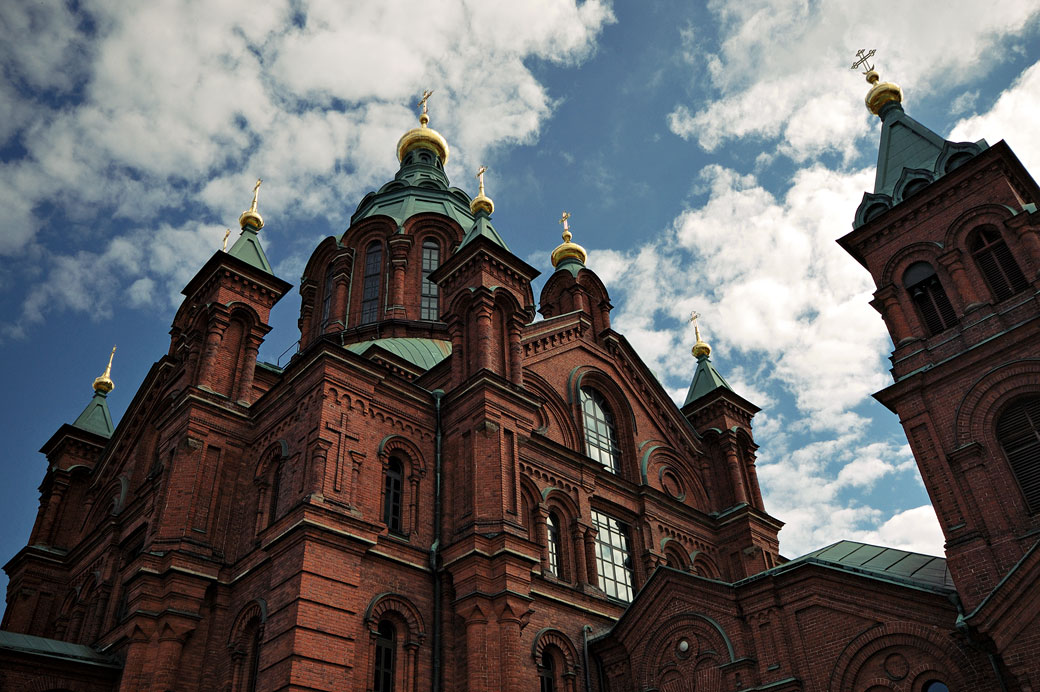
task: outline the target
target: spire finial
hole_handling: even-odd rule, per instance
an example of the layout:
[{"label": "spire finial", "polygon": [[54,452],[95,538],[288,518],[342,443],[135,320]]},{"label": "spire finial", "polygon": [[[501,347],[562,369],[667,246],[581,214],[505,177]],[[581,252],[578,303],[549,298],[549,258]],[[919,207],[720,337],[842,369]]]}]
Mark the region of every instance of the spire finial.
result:
[{"label": "spire finial", "polygon": [[478,170],[475,177],[478,179],[479,185],[478,196],[473,199],[470,204],[471,213],[475,215],[482,210],[489,215],[493,213],[494,207],[493,201],[485,195],[484,176],[488,169],[488,166],[481,166]]},{"label": "spire finial", "polygon": [[426,127],[429,121],[427,102],[434,92],[431,90],[424,90],[421,98],[418,104],[421,108],[420,123],[422,127]]},{"label": "spire finial", "polygon": [[264,224],[262,217],[258,212],[258,190],[263,181],[259,177],[253,188],[253,195],[251,204],[249,209],[240,215],[239,220],[242,229],[245,230],[247,226],[252,226],[254,231],[260,230]]},{"label": "spire finial", "polygon": [[866,106],[870,112],[880,117],[881,108],[889,103],[901,104],[904,94],[898,85],[890,82],[879,83],[881,77],[872,64],[868,60],[877,53],[875,49],[860,49],[856,54],[858,59],[853,63],[850,69],[857,70],[862,67],[866,68],[864,74],[868,83],[872,85],[865,99]]},{"label": "spire finial", "polygon": [[583,247],[571,242],[572,234],[569,227],[569,219],[572,215],[564,210],[558,222],[563,225],[563,229],[562,237],[564,242],[555,248],[551,256],[551,260],[554,267],[558,267],[560,263],[567,259],[573,259],[584,265],[587,258],[587,253]]},{"label": "spire finial", "polygon": [[441,134],[429,127],[428,102],[434,91],[425,89],[417,105],[422,109],[419,118],[420,127],[414,128],[403,135],[398,143],[397,152],[399,161],[403,163],[405,155],[414,149],[419,147],[428,149],[436,153],[442,166],[447,163],[449,152],[448,144]]},{"label": "spire finial", "polygon": [[697,358],[706,357],[710,356],[711,350],[710,346],[700,338],[698,320],[700,316],[699,312],[693,311],[689,321],[694,324],[695,334],[695,344],[691,350],[692,355]]},{"label": "spire finial", "polygon": [[93,382],[93,388],[96,393],[106,395],[114,389],[114,383],[111,378],[111,370],[116,346],[113,346],[108,363],[104,372],[101,376],[97,377]]}]

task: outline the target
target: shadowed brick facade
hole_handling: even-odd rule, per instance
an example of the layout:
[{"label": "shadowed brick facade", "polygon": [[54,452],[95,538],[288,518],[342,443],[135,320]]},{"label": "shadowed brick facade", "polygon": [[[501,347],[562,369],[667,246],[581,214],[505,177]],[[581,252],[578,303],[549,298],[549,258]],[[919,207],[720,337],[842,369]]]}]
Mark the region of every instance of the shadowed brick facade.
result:
[{"label": "shadowed brick facade", "polygon": [[[754,406],[729,388],[698,340],[695,375],[685,404],[679,409],[610,321],[611,298],[568,234],[537,303],[530,284],[539,272],[514,255],[491,222],[492,202],[451,187],[443,169],[448,147],[426,122],[401,138],[397,177],[361,201],[346,232],[318,244],[302,276],[299,351],[283,368],[256,361],[272,307],[291,287],[273,274],[256,235],[264,223],[254,207],[242,216],[243,235],[228,252],[217,252],[188,284],[173,323],[170,350],[152,368],[117,427],[108,419],[103,386],[78,421],[61,427],[42,450],[49,462],[31,541],[5,567],[11,579],[0,641],[0,687],[15,689],[232,691],[269,690],[913,690],[1040,690],[1038,507],[1030,504],[1030,466],[1009,459],[996,431],[1040,395],[1038,189],[1005,145],[949,144],[910,119],[892,99],[878,110],[884,122],[878,186],[864,198],[852,233],[839,242],[870,271],[878,287],[875,303],[893,334],[893,385],[877,395],[902,421],[947,538],[947,560],[844,541],[791,561],[778,555],[779,522],[765,511],[755,469]],[[1009,289],[991,287],[996,265]],[[1025,278],[1007,274],[1007,253]]]}]

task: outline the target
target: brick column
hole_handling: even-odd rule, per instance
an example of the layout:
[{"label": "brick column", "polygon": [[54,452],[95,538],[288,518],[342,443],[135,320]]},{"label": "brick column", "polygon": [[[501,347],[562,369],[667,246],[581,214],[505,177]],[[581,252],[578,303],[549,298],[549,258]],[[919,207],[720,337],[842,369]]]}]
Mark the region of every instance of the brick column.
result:
[{"label": "brick column", "polygon": [[254,334],[245,334],[244,361],[242,365],[235,400],[249,404],[252,403],[252,391],[255,375],[255,370],[258,352],[262,337]]},{"label": "brick column", "polygon": [[892,284],[876,291],[874,299],[869,303],[882,315],[894,343],[896,347],[906,341],[913,340],[912,332],[900,302],[896,295],[896,289]]},{"label": "brick column", "polygon": [[937,258],[939,262],[945,267],[953,280],[954,288],[960,298],[965,310],[969,310],[982,304],[973,284],[968,277],[963,265],[960,251],[955,249]]},{"label": "brick column", "polygon": [[542,574],[550,572],[549,563],[547,533],[547,520],[549,513],[547,506],[543,503],[539,503],[532,513],[532,519],[534,523],[535,535],[535,539],[539,547]]},{"label": "brick column", "polygon": [[209,387],[213,387],[213,378],[217,355],[225,331],[228,325],[226,321],[214,319],[208,324],[203,351],[201,356],[199,374],[197,383]]},{"label": "brick column", "polygon": [[585,527],[583,534],[584,553],[586,565],[587,582],[590,586],[599,587],[598,580],[598,572],[596,564],[596,537],[598,533],[597,529],[590,527]]},{"label": "brick column", "polygon": [[735,504],[748,503],[748,498],[740,470],[740,463],[735,442],[727,441],[725,449],[726,461],[730,476],[731,483],[733,487]]},{"label": "brick column", "polygon": [[584,535],[585,526],[575,520],[572,530],[573,554],[573,560],[575,572],[575,582],[580,585],[585,584],[589,584],[588,575],[588,563],[585,550]]}]

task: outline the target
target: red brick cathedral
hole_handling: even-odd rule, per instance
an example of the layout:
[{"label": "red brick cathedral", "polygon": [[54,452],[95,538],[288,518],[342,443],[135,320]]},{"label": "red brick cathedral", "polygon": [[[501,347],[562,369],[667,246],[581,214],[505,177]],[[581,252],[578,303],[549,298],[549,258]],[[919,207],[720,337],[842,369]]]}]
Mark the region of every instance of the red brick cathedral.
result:
[{"label": "red brick cathedral", "polygon": [[10,581],[0,640],[0,688],[7,690],[242,692],[285,690],[611,692],[615,691],[1040,690],[1040,189],[1005,144],[949,142],[904,114],[899,87],[870,72],[867,105],[883,121],[875,190],[864,195],[850,233],[839,241],[875,278],[875,301],[893,337],[893,384],[875,395],[901,419],[946,538],[946,559],[845,540],[791,561],[778,554],[779,521],[766,513],[756,474],[752,420],[758,408],[728,387],[700,337],[687,401],[678,409],[623,336],[610,328],[610,296],[567,230],[537,304],[530,284],[539,272],[513,254],[492,222],[493,201],[450,186],[444,171],[449,146],[423,116],[398,142],[399,170],[394,179],[361,200],[346,232],[318,244],[301,279],[300,349],[284,368],[257,361],[272,307],[291,287],[273,274],[261,245],[256,193],[232,248],[216,253],[184,288],[168,351],[151,369],[117,426],[107,410],[110,371],[95,381],[93,399],[75,422],[61,426],[41,450],[48,457],[38,516],[28,544],[5,565]]}]

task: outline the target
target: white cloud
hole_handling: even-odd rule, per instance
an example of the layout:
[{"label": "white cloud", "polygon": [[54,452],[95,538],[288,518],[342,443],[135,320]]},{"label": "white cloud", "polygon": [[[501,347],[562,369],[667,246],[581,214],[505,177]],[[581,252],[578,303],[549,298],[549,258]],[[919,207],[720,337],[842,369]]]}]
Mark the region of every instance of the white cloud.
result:
[{"label": "white cloud", "polygon": [[[702,51],[700,57],[706,69],[694,72],[705,76],[695,105],[678,104],[667,119],[672,131],[712,151],[730,140],[748,137],[777,141],[777,149],[800,163],[829,150],[849,157],[855,154],[856,140],[869,132],[869,119],[861,101],[869,87],[847,69],[854,59],[850,47],[878,47],[875,63],[883,77],[899,82],[911,99],[925,97],[934,89],[947,89],[983,75],[1006,55],[1008,42],[1028,30],[1040,7],[1026,0],[983,5],[972,0],[955,0],[938,5],[923,2],[837,3],[807,3],[796,0],[756,0],[738,3],[717,0],[709,5],[725,37],[718,49]],[[704,103],[703,90],[711,89],[718,96]]]},{"label": "white cloud", "polygon": [[[0,135],[26,151],[17,162],[0,166],[0,254],[19,256],[29,251],[42,229],[41,207],[83,224],[99,247],[113,218],[133,226],[147,225],[163,214],[180,230],[227,223],[238,216],[258,175],[268,180],[263,190],[264,215],[334,219],[339,226],[349,213],[341,200],[357,198],[392,175],[395,140],[416,122],[415,102],[424,87],[435,89],[430,121],[454,146],[448,174],[467,172],[492,148],[533,139],[553,108],[552,99],[524,62],[536,58],[570,66],[590,56],[602,26],[614,20],[608,4],[600,0],[546,4],[534,1],[503,4],[442,0],[433,11],[418,12],[405,0],[374,5],[317,0],[300,5],[285,2],[257,5],[235,0],[214,5],[162,1],[131,6],[96,0],[78,9],[6,6],[0,12],[6,26],[18,28],[0,48],[0,63],[12,80],[31,88],[27,97],[3,86]],[[67,308],[105,314],[105,300],[84,300],[58,286],[45,286],[27,298],[23,317],[33,322],[43,310]],[[126,274],[137,302],[156,296],[172,277],[152,265],[168,266],[167,259],[155,259]],[[58,267],[74,273],[96,253],[69,251],[50,257],[52,277]],[[176,256],[195,233],[187,229],[162,240]],[[63,102],[35,98],[34,88],[70,94]],[[264,243],[289,232],[272,223]],[[149,236],[134,232],[126,237],[138,243]],[[19,332],[22,326],[8,325],[7,334]]]},{"label": "white cloud", "polygon": [[974,141],[985,138],[992,144],[1006,137],[1009,144],[1027,169],[1036,174],[1040,171],[1040,134],[1036,126],[1037,113],[1040,113],[1040,61],[1022,73],[1009,88],[1002,93],[990,111],[958,122],[950,136],[951,141]]}]

